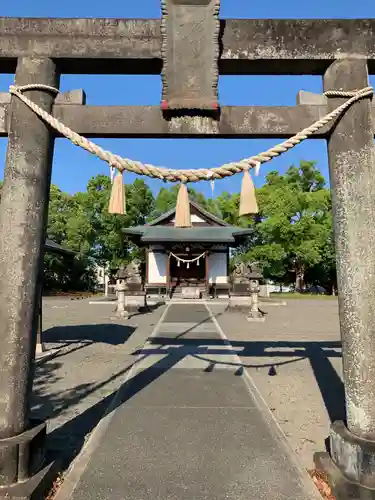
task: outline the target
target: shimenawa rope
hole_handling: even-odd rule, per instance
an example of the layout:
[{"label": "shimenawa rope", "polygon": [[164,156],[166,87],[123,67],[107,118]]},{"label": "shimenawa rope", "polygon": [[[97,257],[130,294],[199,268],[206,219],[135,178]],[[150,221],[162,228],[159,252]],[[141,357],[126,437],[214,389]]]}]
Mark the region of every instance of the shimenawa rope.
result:
[{"label": "shimenawa rope", "polygon": [[121,173],[125,170],[138,174],[171,182],[185,182],[211,181],[215,179],[221,179],[254,168],[258,169],[260,164],[265,163],[291,149],[340,116],[356,102],[364,98],[373,97],[373,87],[366,87],[359,90],[349,91],[331,90],[324,93],[326,97],[347,98],[349,99],[322,118],[292,137],[266,151],[246,159],[209,169],[185,170],[178,170],[163,168],[124,158],[103,149],[79,134],[75,132],[41,108],[22,93],[31,90],[44,90],[58,94],[59,90],[51,86],[40,84],[32,84],[21,86],[11,85],[9,91],[16,96],[48,124],[62,135],[78,146],[95,155],[109,164],[113,168],[117,168]]},{"label": "shimenawa rope", "polygon": [[195,261],[199,262],[199,260],[205,256],[205,252],[204,252],[200,255],[197,257],[190,259],[185,259],[178,256],[172,252],[169,252],[170,256],[174,257],[177,261],[185,263],[194,263]]}]

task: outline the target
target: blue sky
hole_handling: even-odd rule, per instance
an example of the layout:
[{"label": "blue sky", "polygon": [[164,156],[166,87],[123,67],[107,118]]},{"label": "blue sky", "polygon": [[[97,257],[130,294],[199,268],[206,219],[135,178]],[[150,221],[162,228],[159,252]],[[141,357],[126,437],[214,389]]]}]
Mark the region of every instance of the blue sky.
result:
[{"label": "blue sky", "polygon": [[[213,167],[229,161],[241,159],[265,150],[279,140],[125,140],[96,140],[103,147],[121,155],[157,165],[173,168],[190,168]],[[108,0],[94,3],[90,0],[65,0],[61,3],[48,0],[2,0],[0,14],[4,16],[29,17],[93,17],[160,18],[160,0]],[[249,0],[222,0],[221,18],[375,18],[375,5],[372,1],[355,3],[350,0],[316,0],[309,2],[290,0],[283,2],[272,0],[253,2]],[[321,77],[299,76],[266,77],[262,76],[220,76],[220,101],[222,105],[294,105],[298,91],[302,89],[317,92],[322,92]],[[80,87],[86,91],[88,104],[128,105],[160,105],[161,83],[159,76],[103,76],[63,75],[60,89],[64,91]],[[56,141],[52,181],[62,189],[71,193],[84,189],[89,178],[99,173],[108,174],[108,165],[74,146],[66,140],[60,139]],[[290,164],[298,164],[300,160],[316,160],[324,175],[328,178],[327,158],[325,141],[311,140],[304,143],[281,157],[262,167],[260,176],[254,180],[261,186],[268,171],[276,169],[283,173]],[[215,195],[225,191],[239,191],[241,175],[215,183]],[[6,147],[6,139],[0,139],[0,177],[3,176]],[[13,80],[13,75],[0,75],[0,91],[6,91]],[[210,196],[211,190],[208,183],[201,183],[193,186]],[[145,179],[154,192],[163,184],[155,180]],[[134,176],[127,173],[125,182],[133,182]],[[371,84],[375,86],[375,78],[371,77]]]}]

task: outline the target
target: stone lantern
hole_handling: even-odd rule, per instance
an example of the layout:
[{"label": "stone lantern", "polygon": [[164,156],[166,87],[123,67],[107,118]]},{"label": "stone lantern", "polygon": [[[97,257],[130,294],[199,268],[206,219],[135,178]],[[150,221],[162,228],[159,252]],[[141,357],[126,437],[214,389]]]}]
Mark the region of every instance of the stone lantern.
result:
[{"label": "stone lantern", "polygon": [[117,300],[117,306],[116,313],[118,317],[124,318],[128,318],[129,314],[126,308],[126,302],[127,280],[128,276],[126,268],[123,264],[121,264],[115,276],[116,280]]},{"label": "stone lantern", "polygon": [[259,297],[260,289],[259,282],[263,277],[262,271],[259,263],[254,263],[249,265],[248,270],[247,276],[249,279],[249,289],[251,301],[251,307],[249,315],[247,317],[247,321],[264,321],[264,316],[259,309]]}]

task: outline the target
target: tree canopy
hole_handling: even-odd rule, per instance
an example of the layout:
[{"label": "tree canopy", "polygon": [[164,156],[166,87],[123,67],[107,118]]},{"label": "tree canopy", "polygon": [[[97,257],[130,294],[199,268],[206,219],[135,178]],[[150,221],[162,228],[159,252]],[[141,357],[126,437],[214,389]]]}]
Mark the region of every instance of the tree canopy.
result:
[{"label": "tree canopy", "polygon": [[[234,259],[260,261],[264,266],[265,277],[280,283],[293,283],[298,291],[306,285],[320,285],[331,288],[335,285],[335,258],[332,231],[332,218],[331,195],[323,176],[313,161],[301,161],[298,167],[293,165],[282,175],[274,171],[269,173],[263,186],[256,190],[260,213],[253,217],[238,217],[240,194],[224,192],[217,197],[206,198],[203,193],[189,187],[190,197],[204,208],[230,224],[245,227],[253,226],[254,233],[243,246],[235,250]],[[47,287],[88,288],[93,281],[93,268],[95,263],[108,266],[114,272],[121,262],[128,262],[136,256],[142,258],[142,252],[121,236],[123,228],[143,224],[161,215],[175,206],[179,187],[174,184],[170,189],[162,187],[155,197],[146,183],[141,179],[137,179],[131,184],[126,185],[126,215],[107,214],[111,187],[110,178],[101,174],[89,180],[85,191],[71,195],[64,192],[56,185],[51,185],[47,236],[59,244],[76,251],[74,262],[66,262],[62,257],[49,255],[45,256],[45,282]]]},{"label": "tree canopy", "polygon": [[240,258],[262,262],[267,276],[279,281],[290,282],[293,276],[296,289],[300,290],[304,289],[306,273],[320,265],[326,264],[333,265],[331,198],[330,190],[326,188],[324,178],[316,167],[315,162],[302,161],[299,167],[291,166],[283,176],[274,171],[268,174],[265,185],[257,191],[260,209],[259,219],[256,225],[255,237],[246,250],[242,249]]}]

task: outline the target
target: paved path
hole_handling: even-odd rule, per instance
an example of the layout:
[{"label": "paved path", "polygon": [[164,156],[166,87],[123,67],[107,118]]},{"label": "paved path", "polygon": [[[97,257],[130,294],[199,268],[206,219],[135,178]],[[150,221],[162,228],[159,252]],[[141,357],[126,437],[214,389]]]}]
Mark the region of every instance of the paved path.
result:
[{"label": "paved path", "polygon": [[247,374],[242,370],[240,359],[233,354],[218,323],[205,304],[172,304],[167,308],[149,339],[139,353],[139,358],[113,402],[111,410],[92,435],[82,455],[76,462],[57,498],[77,500],[149,500],[210,500],[263,500],[294,499],[303,500],[320,498],[306,472],[300,467],[286,440]]},{"label": "paved path", "polygon": [[[226,334],[232,346],[285,433],[292,448],[296,453],[302,465],[307,469],[313,469],[313,453],[325,451],[325,441],[329,434],[331,421],[346,419],[345,408],[340,336],[337,299],[289,299],[286,307],[262,307],[266,314],[266,322],[249,324],[243,312],[225,312],[225,306],[215,305],[210,306],[220,326]],[[275,369],[276,376],[270,376],[271,366]]]},{"label": "paved path", "polygon": [[153,331],[165,308],[160,307],[147,314],[136,314],[127,321],[119,320],[115,314],[115,307],[106,305],[90,305],[88,300],[71,300],[64,298],[45,298],[43,302],[43,336],[48,353],[57,349],[53,358],[37,363],[32,401],[33,417],[47,420],[49,459],[58,458],[62,472],[66,470],[80,450],[104,414],[135,360],[134,351],[142,347]]}]

